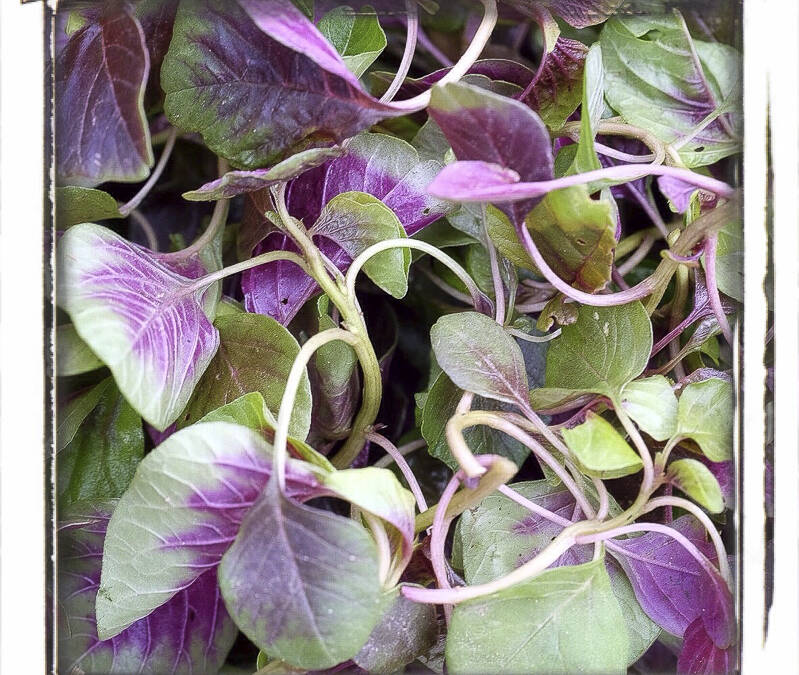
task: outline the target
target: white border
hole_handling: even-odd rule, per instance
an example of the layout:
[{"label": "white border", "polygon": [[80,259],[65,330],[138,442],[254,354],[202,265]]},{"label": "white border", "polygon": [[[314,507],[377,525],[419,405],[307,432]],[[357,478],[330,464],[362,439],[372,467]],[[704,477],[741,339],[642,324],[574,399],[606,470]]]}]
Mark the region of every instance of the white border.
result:
[{"label": "white border", "polygon": [[0,170],[0,221],[2,282],[0,286],[0,396],[0,547],[0,595],[3,604],[0,613],[0,673],[45,673],[45,536],[48,532],[44,506],[45,455],[44,430],[44,357],[43,284],[42,279],[44,203],[43,180],[44,68],[43,49],[44,3],[22,5],[12,0],[1,0],[0,5]]}]

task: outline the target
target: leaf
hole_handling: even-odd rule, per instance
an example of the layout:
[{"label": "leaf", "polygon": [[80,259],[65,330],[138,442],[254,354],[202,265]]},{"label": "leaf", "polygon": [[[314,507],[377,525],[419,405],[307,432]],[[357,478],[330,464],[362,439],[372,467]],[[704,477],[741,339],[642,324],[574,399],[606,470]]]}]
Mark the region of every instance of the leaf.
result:
[{"label": "leaf", "polygon": [[387,41],[376,14],[367,6],[356,12],[349,6],[341,6],[333,9],[323,16],[317,24],[318,29],[336,49],[349,69],[359,79],[374,61],[378,58],[387,45]]},{"label": "leaf", "polygon": [[323,485],[336,496],[381,519],[394,528],[401,537],[401,555],[403,569],[407,565],[413,551],[414,534],[415,499],[412,493],[402,487],[394,473],[387,469],[368,466],[356,469],[348,469],[331,472],[323,478]]},{"label": "leaf", "polygon": [[610,581],[601,559],[583,565],[563,567],[547,571],[533,579],[497,593],[458,604],[453,611],[446,648],[447,665],[450,672],[489,672],[562,673],[584,672],[625,673],[628,642],[626,632],[621,628],[624,618],[611,589]]},{"label": "leaf", "polygon": [[624,388],[621,399],[624,409],[640,428],[655,440],[662,441],[668,440],[675,432],[677,419],[677,399],[668,380],[662,374],[629,382]]},{"label": "leaf", "polygon": [[390,673],[401,672],[403,667],[433,647],[438,639],[438,626],[434,606],[411,601],[406,598],[395,588],[385,593],[383,600],[384,609],[382,617],[371,633],[366,643],[352,659],[359,667],[371,673]]},{"label": "leaf", "polygon": [[595,200],[590,197],[588,188],[583,184],[549,192],[527,216],[525,224],[546,262],[568,283],[587,292],[594,292],[605,287],[610,280],[611,270],[614,257],[616,222],[612,206],[606,199]]},{"label": "leaf", "polygon": [[458,387],[485,397],[508,403],[514,403],[523,407],[527,406],[528,385],[524,359],[518,345],[508,333],[491,318],[476,312],[463,312],[442,316],[431,329],[431,343],[438,363]]},{"label": "leaf", "polygon": [[68,376],[82,374],[103,367],[103,362],[92,352],[90,348],[80,337],[72,324],[62,324],[56,327],[56,336],[55,340],[56,354],[55,363],[57,376]]},{"label": "leaf", "polygon": [[112,5],[71,35],[65,47],[57,56],[55,67],[55,99],[60,102],[55,111],[56,145],[55,150],[57,183],[90,187],[107,181],[137,182],[145,179],[154,160],[143,102],[144,92],[150,66],[142,27],[126,5]]},{"label": "leaf", "polygon": [[503,0],[507,3],[524,12],[537,5],[541,5],[560,17],[575,28],[583,28],[600,23],[613,14],[622,4],[623,0]]},{"label": "leaf", "polygon": [[[652,620],[673,635],[682,637],[687,627],[700,616],[717,643],[726,648],[734,640],[735,624],[732,597],[726,584],[718,573],[710,573],[696,561],[677,540],[659,532],[648,532],[642,536],[621,540],[614,540],[613,554],[623,567],[644,610]],[[694,544],[711,562],[715,562],[715,549],[706,541],[704,528],[689,514],[674,521],[669,525]]]},{"label": "leaf", "polygon": [[[89,401],[91,408],[67,444],[59,448],[57,480],[59,498],[62,503],[120,497],[131,480],[138,464],[144,455],[144,434],[141,418],[122,397],[115,385],[113,379],[108,377],[81,398]],[[59,446],[64,442],[65,438],[59,438]]]},{"label": "leaf", "polygon": [[718,378],[712,378],[687,385],[679,398],[676,436],[688,438],[696,442],[705,456],[713,462],[720,462],[732,459],[732,434],[734,410],[732,383]]},{"label": "leaf", "polygon": [[[423,404],[421,433],[428,445],[428,453],[443,462],[453,470],[457,470],[459,464],[452,455],[445,434],[446,424],[455,411],[463,392],[455,386],[445,372],[438,374]],[[508,458],[518,466],[522,466],[530,451],[522,444],[505,434],[484,425],[466,428],[462,434],[472,454],[495,454]],[[475,409],[508,411],[509,405],[477,396],[472,404]]]},{"label": "leaf", "polygon": [[737,654],[737,649],[734,645],[727,648],[718,648],[707,632],[701,618],[697,618],[686,628],[682,647],[677,664],[677,668],[680,673],[703,675],[726,675],[736,672]]},{"label": "leaf", "polygon": [[59,624],[57,653],[58,671],[103,675],[135,672],[154,675],[165,673],[187,675],[199,672],[217,672],[224,662],[237,634],[236,627],[226,611],[218,587],[215,569],[202,573],[191,585],[175,594],[171,600],[111,639],[102,641],[97,638],[95,630],[95,599],[100,581],[100,569],[106,528],[115,503],[111,501],[74,504],[60,517],[58,537],[58,566]]},{"label": "leaf", "polygon": [[566,389],[601,394],[613,399],[619,396],[626,384],[639,376],[646,366],[652,346],[652,330],[649,318],[642,304],[637,301],[629,304],[609,307],[593,307],[584,305],[579,308],[578,320],[573,324],[562,327],[562,335],[551,342],[547,358],[546,387]]},{"label": "leaf", "polygon": [[613,18],[604,25],[600,38],[606,75],[605,93],[609,104],[623,116],[628,123],[648,129],[666,144],[690,137],[679,149],[680,158],[689,168],[711,164],[740,150],[739,132],[740,112],[726,112],[726,124],[717,118],[697,133],[695,129],[709,116],[740,95],[736,90],[740,83],[740,58],[736,49],[719,43],[693,40],[684,29],[682,19],[665,14],[661,16]]},{"label": "leaf", "polygon": [[[740,218],[734,218],[727,222],[718,234],[716,265],[716,281],[720,291],[740,302],[744,300],[743,289],[744,268],[743,237],[742,222]],[[703,265],[705,265],[705,258],[703,257]]]},{"label": "leaf", "polygon": [[149,251],[128,242],[110,230],[93,224],[82,224],[70,228],[60,240],[58,250],[58,301],[69,314],[78,333],[96,355],[109,367],[123,395],[146,420],[160,431],[177,419],[217,349],[220,337],[205,313],[216,303],[217,289],[193,291],[191,280],[170,270]]},{"label": "leaf", "polygon": [[[504,496],[496,493],[484,499],[478,507],[464,512],[455,535],[455,546],[460,542],[463,550],[463,569],[466,581],[470,584],[485,583],[510,572],[539,553],[562,530],[561,526],[533,513]],[[640,659],[661,630],[643,612],[624,573],[612,558],[604,557],[613,592],[623,611],[629,640],[628,665]],[[554,486],[545,480],[512,484],[513,489],[540,506],[568,520],[576,521],[584,517],[570,492],[561,485]],[[589,545],[573,546],[550,567],[574,566],[590,561],[593,556],[593,547]],[[622,511],[611,497],[610,515],[616,515]],[[596,496],[589,487],[587,491],[589,500],[596,505]]]},{"label": "leaf", "polygon": [[235,2],[205,0],[181,4],[176,18],[172,41],[162,69],[162,86],[166,94],[164,109],[171,122],[183,130],[200,132],[207,146],[239,168],[252,169],[275,163],[299,151],[343,141],[381,120],[402,113],[377,101],[364,92],[339,56],[311,22],[290,3],[277,0],[239,0]]},{"label": "leaf", "polygon": [[[272,467],[272,446],[253,430],[232,423],[218,421],[192,425],[173,434],[141,462],[130,486],[120,500],[110,521],[105,543],[101,582],[97,600],[97,631],[102,639],[110,638],[162,605],[206,571],[216,567],[235,538],[241,523],[270,478]],[[305,499],[323,494],[319,481],[319,470],[307,463],[289,458],[286,469],[287,494]]]},{"label": "leaf", "polygon": [[74,186],[55,188],[56,224],[56,229],[64,230],[75,224],[101,220],[123,218],[119,210],[117,201],[109,194],[101,190]]},{"label": "leaf", "polygon": [[341,154],[342,150],[336,146],[332,148],[314,148],[296,153],[267,169],[258,169],[246,171],[229,171],[219,178],[207,183],[195,190],[183,193],[183,197],[190,201],[209,201],[233,197],[238,195],[257,191],[288,180]]},{"label": "leaf", "polygon": [[724,511],[724,502],[718,481],[708,468],[701,461],[687,458],[674,461],[669,465],[666,478],[670,483],[682,491],[712,513],[720,513]]},{"label": "leaf", "polygon": [[237,624],[250,639],[270,656],[310,671],[328,668],[353,657],[365,643],[380,618],[380,588],[376,547],[365,529],[350,519],[298,504],[283,496],[273,484],[261,496],[244,521],[234,544],[224,556],[219,571],[220,586],[228,608]]},{"label": "leaf", "polygon": [[354,191],[367,193],[382,201],[398,217],[408,236],[412,235],[454,209],[452,204],[432,197],[427,193],[427,186],[443,165],[434,159],[421,160],[416,149],[405,141],[385,134],[362,133],[351,139],[345,154],[294,179],[287,188],[287,202],[290,213],[308,224],[316,222],[326,204],[336,195]]},{"label": "leaf", "polygon": [[[581,129],[575,157],[568,174],[582,173],[602,168],[594,146],[594,141],[597,126],[604,110],[604,73],[602,65],[602,54],[600,45],[596,42],[588,51],[585,60],[581,105]],[[589,193],[594,192],[596,188],[592,187],[586,189]]]},{"label": "leaf", "polygon": [[[434,86],[428,112],[445,134],[458,160],[484,162],[515,173],[517,181],[536,181],[552,179],[552,150],[548,132],[538,115],[520,102],[470,85],[458,83]],[[514,225],[519,227],[527,214],[541,199],[535,198],[500,205],[500,209],[507,214]],[[498,169],[494,169],[492,175],[474,174],[471,179],[496,178]]]},{"label": "leaf", "polygon": [[547,127],[553,131],[561,128],[581,102],[581,88],[585,60],[588,49],[584,44],[576,40],[559,36],[555,42],[554,47],[545,57],[543,68],[535,74],[533,85],[529,94],[522,100],[538,114]]},{"label": "leaf", "polygon": [[149,56],[150,72],[145,98],[145,108],[149,110],[152,106],[160,106],[162,95],[160,84],[160,72],[164,57],[169,47],[175,17],[180,0],[140,0],[135,4],[134,12],[142,27]]},{"label": "leaf", "polygon": [[588,475],[604,479],[617,478],[639,472],[642,467],[642,460],[610,423],[600,416],[589,411],[584,423],[570,429],[564,428],[561,435],[573,454],[580,469]]},{"label": "leaf", "polygon": [[[333,197],[323,209],[318,219],[309,232],[329,239],[342,248],[352,260],[370,246],[383,240],[406,237],[405,232],[397,216],[382,202],[374,196],[360,192],[346,192]],[[406,248],[393,248],[382,252],[369,259],[363,268],[368,277],[382,289],[394,297],[401,298],[407,293],[407,277],[411,259],[410,251]]]},{"label": "leaf", "polygon": [[[217,318],[215,324],[220,336],[219,349],[196,387],[193,395],[179,421],[179,427],[188,426],[213,410],[251,392],[260,392],[272,414],[278,415],[289,373],[300,348],[296,340],[289,331],[272,318],[257,314],[245,314]],[[305,373],[301,379],[289,426],[289,435],[302,440],[307,436],[311,418],[311,392],[308,377]]]}]

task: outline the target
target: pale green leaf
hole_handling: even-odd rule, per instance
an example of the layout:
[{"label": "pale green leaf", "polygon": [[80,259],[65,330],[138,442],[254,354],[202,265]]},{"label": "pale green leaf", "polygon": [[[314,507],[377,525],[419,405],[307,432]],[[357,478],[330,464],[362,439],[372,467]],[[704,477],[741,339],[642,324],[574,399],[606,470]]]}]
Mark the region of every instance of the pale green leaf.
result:
[{"label": "pale green leaf", "polygon": [[701,462],[694,459],[687,458],[674,461],[669,465],[666,478],[669,482],[712,513],[721,513],[724,509],[724,501],[718,481],[709,469]]},{"label": "pale green leaf", "polygon": [[676,430],[677,412],[677,399],[668,380],[662,374],[630,382],[624,387],[622,395],[622,405],[631,418],[637,423],[639,427],[655,440],[664,441],[670,438]]},{"label": "pale green leaf", "polygon": [[622,477],[638,472],[642,467],[642,460],[610,423],[600,416],[588,411],[585,422],[573,428],[562,430],[562,436],[572,453],[580,469],[586,474],[605,479]]}]

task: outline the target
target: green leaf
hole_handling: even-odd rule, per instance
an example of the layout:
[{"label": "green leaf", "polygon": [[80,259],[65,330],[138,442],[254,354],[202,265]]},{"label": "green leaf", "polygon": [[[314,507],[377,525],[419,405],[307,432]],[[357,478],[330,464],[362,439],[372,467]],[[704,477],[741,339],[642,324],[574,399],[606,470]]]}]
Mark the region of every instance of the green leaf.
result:
[{"label": "green leaf", "polygon": [[574,401],[579,398],[585,396],[587,402],[588,398],[585,393],[579,390],[568,389],[549,387],[536,388],[531,390],[529,396],[530,403],[534,410],[550,410]]},{"label": "green leaf", "polygon": [[[336,196],[327,203],[313,227],[309,231],[309,235],[321,235],[334,241],[353,259],[370,246],[383,240],[406,237],[404,229],[394,212],[376,197],[362,192],[345,192]],[[408,248],[393,248],[373,256],[362,269],[376,285],[394,297],[401,298],[406,294],[411,256]]]},{"label": "green leaf", "polygon": [[435,607],[431,605],[412,602],[399,593],[399,589],[395,588],[386,592],[383,597],[383,612],[381,620],[372,632],[367,642],[353,659],[359,667],[371,673],[395,673],[403,671],[403,667],[434,646],[438,637],[438,628]]},{"label": "green leaf", "polygon": [[529,270],[536,270],[534,263],[520,242],[515,229],[506,214],[492,205],[487,205],[486,223],[489,236],[499,252],[517,267]]},{"label": "green leaf", "polygon": [[269,656],[308,670],[329,668],[356,655],[380,619],[381,599],[377,553],[374,543],[365,529],[350,519],[296,503],[282,495],[275,484],[270,484],[245,518],[234,543],[224,556],[218,570],[220,586],[227,608],[242,631]]},{"label": "green leaf", "polygon": [[[743,303],[744,254],[743,247],[743,235],[742,222],[739,217],[728,221],[718,234],[716,265],[716,274],[717,286],[721,292]],[[706,259],[703,257],[703,266]]]},{"label": "green leaf", "polygon": [[[573,174],[596,170],[602,168],[594,146],[594,140],[598,123],[601,118],[604,107],[604,73],[602,63],[602,52],[599,43],[595,43],[589,50],[586,57],[583,78],[583,88],[581,114],[581,129],[575,157],[568,173]],[[588,193],[593,192],[594,188],[588,188]]]},{"label": "green leaf", "polygon": [[706,465],[698,460],[688,458],[676,460],[670,464],[667,471],[666,478],[669,482],[712,513],[721,513],[724,509],[724,501],[718,481]]},{"label": "green leaf", "polygon": [[68,376],[82,374],[103,367],[104,363],[100,360],[78,334],[73,324],[64,324],[57,326],[55,343],[56,349],[56,375],[61,376]]},{"label": "green leaf", "polygon": [[550,673],[594,672],[599,673],[625,673],[629,643],[621,610],[612,590],[602,558],[582,565],[557,568],[545,572],[538,577],[495,594],[461,603],[453,611],[446,648],[447,667],[451,673],[497,673],[501,672]]},{"label": "green leaf", "polygon": [[681,394],[678,406],[676,437],[688,438],[696,442],[705,456],[713,462],[725,461],[732,458],[732,434],[734,411],[733,392],[732,383],[718,378],[711,378],[700,382],[689,384]]},{"label": "green leaf", "polygon": [[346,65],[359,79],[368,68],[380,55],[387,45],[387,41],[376,14],[370,6],[365,6],[354,12],[352,8],[347,6],[340,6],[325,14],[317,25],[318,29],[333,45],[342,57]]},{"label": "green leaf", "polygon": [[[440,372],[423,401],[421,433],[428,445],[429,454],[443,462],[453,470],[458,470],[458,464],[452,455],[446,437],[446,424],[455,411],[463,391],[456,386],[445,373]],[[464,438],[472,454],[496,454],[508,458],[520,467],[529,455],[529,450],[522,444],[505,434],[484,425],[478,425],[464,430]],[[504,404],[477,396],[472,404],[475,409],[504,411],[509,408]]]},{"label": "green leaf", "polygon": [[101,382],[85,392],[71,399],[62,409],[58,411],[56,433],[56,452],[60,451],[72,441],[83,422],[95,407],[111,385],[107,377]]},{"label": "green leaf", "polygon": [[[179,419],[178,426],[182,428],[195,422],[208,413],[250,392],[260,392],[271,412],[277,414],[291,367],[299,351],[299,345],[287,329],[271,317],[249,314],[218,317],[215,323],[220,335],[220,347],[196,387],[185,411]],[[289,427],[289,435],[300,440],[305,438],[310,427],[311,405],[310,383],[306,374],[302,377]]]},{"label": "green leaf", "polygon": [[664,441],[670,438],[676,430],[677,412],[677,399],[668,380],[661,374],[631,382],[624,387],[622,395],[622,404],[625,410],[641,429],[654,439],[660,441]]},{"label": "green leaf", "polygon": [[563,429],[562,434],[564,440],[572,452],[580,469],[586,474],[604,479],[617,478],[639,472],[642,467],[642,460],[610,423],[600,416],[589,411],[584,423],[570,429]]},{"label": "green leaf", "polygon": [[62,231],[76,224],[88,222],[95,222],[107,219],[117,219],[125,217],[119,212],[118,202],[109,194],[99,189],[71,186],[55,188],[56,228]]},{"label": "green leaf", "polygon": [[552,191],[527,215],[525,222],[544,259],[565,281],[586,292],[593,292],[604,288],[610,279],[613,254],[616,243],[615,237],[616,223],[612,206],[607,200],[595,200],[590,197],[589,187],[579,185]]},{"label": "green leaf", "polygon": [[567,298],[563,293],[558,293],[550,300],[547,303],[540,313],[536,325],[539,330],[543,332],[549,331],[556,321],[561,326],[572,324],[577,321],[578,315],[578,305],[570,301],[566,302]]},{"label": "green leaf", "polygon": [[441,317],[431,329],[431,341],[438,363],[456,385],[465,390],[473,392],[483,397],[523,406],[527,406],[528,388],[524,358],[516,341],[490,317],[476,312],[462,312]]},{"label": "green leaf", "polygon": [[57,477],[59,498],[65,502],[114,498],[120,497],[132,479],[137,466],[144,455],[144,434],[141,417],[122,396],[112,378],[108,377],[81,398],[91,406],[72,438],[58,453],[58,468]]},{"label": "green leaf", "polygon": [[641,303],[636,301],[628,304],[609,307],[595,307],[584,305],[580,307],[577,322],[563,327],[561,336],[551,342],[548,354],[545,386],[549,387],[596,393],[617,399],[626,384],[641,374],[646,366],[652,346],[652,329],[649,317]]},{"label": "green leaf", "polygon": [[600,36],[605,72],[605,94],[610,105],[622,115],[628,123],[647,129],[667,144],[690,137],[679,149],[680,157],[687,167],[709,165],[740,150],[737,126],[740,122],[740,113],[727,113],[727,127],[733,127],[734,136],[717,119],[697,133],[696,128],[710,115],[717,114],[719,109],[736,101],[740,84],[740,56],[736,50],[726,45],[692,40],[680,18],[667,14],[638,17],[615,17],[606,22]]}]

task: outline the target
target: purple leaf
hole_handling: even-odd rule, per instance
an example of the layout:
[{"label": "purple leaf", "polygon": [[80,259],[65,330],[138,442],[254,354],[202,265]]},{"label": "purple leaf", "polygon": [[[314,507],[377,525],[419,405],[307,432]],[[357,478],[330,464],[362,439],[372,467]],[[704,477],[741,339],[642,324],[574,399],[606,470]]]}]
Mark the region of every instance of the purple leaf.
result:
[{"label": "purple leaf", "polygon": [[703,456],[692,456],[696,459],[704,464],[710,471],[717,480],[720,488],[726,508],[732,508],[734,504],[736,488],[734,461],[713,462]]},{"label": "purple leaf", "polygon": [[[546,128],[539,117],[522,103],[466,84],[449,84],[442,87],[437,85],[433,90],[429,113],[442,130],[459,160],[473,160],[498,165],[514,171],[522,182],[549,181],[553,176],[553,163],[551,142]],[[525,216],[542,199],[537,197],[501,205],[502,209],[517,228],[522,226]],[[501,179],[496,169],[487,171],[485,176],[493,186]],[[481,177],[477,174],[470,174],[475,181]],[[508,174],[505,182],[512,182]]]},{"label": "purple leaf", "polygon": [[706,631],[704,623],[701,618],[697,618],[685,630],[683,646],[678,659],[677,670],[680,674],[699,675],[727,675],[736,671],[737,653],[736,647],[718,648]]},{"label": "purple leaf", "polygon": [[[119,502],[110,523],[105,543],[102,579],[97,604],[98,632],[104,638],[112,637],[169,600],[205,572],[216,567],[236,536],[241,522],[269,480],[272,468],[271,444],[253,430],[226,422],[217,421],[196,424],[172,435],[142,461],[130,486]],[[303,499],[324,494],[314,466],[289,458],[287,466],[287,494]]]},{"label": "purple leaf", "polygon": [[519,182],[519,174],[515,171],[497,164],[480,161],[458,161],[447,166],[440,172],[429,186],[428,190],[431,194],[455,201],[466,199],[476,188],[485,187],[501,186]]},{"label": "purple leaf", "polygon": [[[716,644],[727,648],[735,638],[735,625],[731,594],[725,582],[717,572],[711,573],[705,568],[675,539],[659,532],[649,532],[642,536],[614,542],[614,554],[629,577],[639,601],[650,618],[667,631],[680,637],[696,618],[701,617],[707,630]],[[675,520],[670,526],[689,540],[713,563],[716,558],[714,548],[706,541],[703,527],[690,515]]]},{"label": "purple leaf", "polygon": [[181,4],[176,19],[172,42],[162,69],[162,87],[166,93],[165,112],[175,125],[187,131],[199,131],[208,147],[238,168],[255,169],[270,165],[300,151],[340,142],[379,121],[403,113],[375,100],[363,90],[329,46],[321,48],[316,39],[317,31],[300,13],[294,14],[291,3],[268,0],[242,0],[238,3],[218,0],[200,0]]},{"label": "purple leaf", "polygon": [[154,160],[143,105],[143,97],[150,66],[142,27],[126,5],[119,6],[115,4],[95,20],[88,23],[71,35],[56,61],[55,96],[59,104],[55,107],[57,180],[61,183],[90,187],[106,181],[138,182],[146,178]]},{"label": "purple leaf", "polygon": [[114,502],[73,505],[59,528],[59,624],[58,660],[59,672],[80,672],[89,674],[132,673],[164,674],[217,672],[224,662],[238,631],[223,604],[214,569],[203,573],[190,585],[177,593],[166,603],[112,638],[102,641],[96,636],[95,601],[100,582],[100,569],[106,530]]},{"label": "purple leaf", "polygon": [[151,106],[157,105],[163,95],[160,85],[160,70],[171,40],[174,21],[180,0],[140,0],[135,7],[135,15],[142,27],[149,56],[150,64],[150,75],[146,90],[146,105],[149,111]]},{"label": "purple leaf", "polygon": [[622,4],[624,0],[503,0],[508,4],[529,15],[540,6],[547,8],[553,13],[559,16],[572,26],[576,28],[583,28],[597,24],[605,20],[614,13]]},{"label": "purple leaf", "polygon": [[[91,349],[111,370],[121,391],[137,411],[156,428],[163,430],[177,418],[218,347],[220,337],[208,318],[215,306],[218,290],[214,288],[195,290],[189,278],[175,272],[163,263],[164,257],[132,244],[110,230],[94,224],[81,224],[68,229],[59,243],[59,303],[70,315],[78,333]],[[199,272],[196,261],[188,261],[189,270],[181,269],[182,274]]]},{"label": "purple leaf", "polygon": [[282,495],[275,484],[270,484],[245,519],[234,544],[224,556],[219,571],[220,584],[227,607],[244,633],[259,647],[274,657],[308,670],[329,668],[354,656],[365,643],[380,617],[380,587],[376,546],[365,529],[351,519],[301,505]]},{"label": "purple leaf", "polygon": [[437,219],[453,210],[453,206],[429,195],[426,188],[442,167],[439,162],[432,160],[421,162],[415,148],[402,140],[383,134],[362,133],[351,140],[345,154],[303,174],[290,183],[287,190],[287,203],[291,215],[302,220],[308,227],[316,221],[325,205],[339,193],[354,191],[365,192],[379,199],[397,215],[407,234],[411,236]]},{"label": "purple leaf", "polygon": [[715,195],[701,190],[694,185],[670,176],[662,176],[657,179],[659,189],[669,201],[673,209],[678,213],[684,213],[688,210],[693,194],[698,191],[700,202],[705,206],[711,206],[715,203],[717,199]]}]

